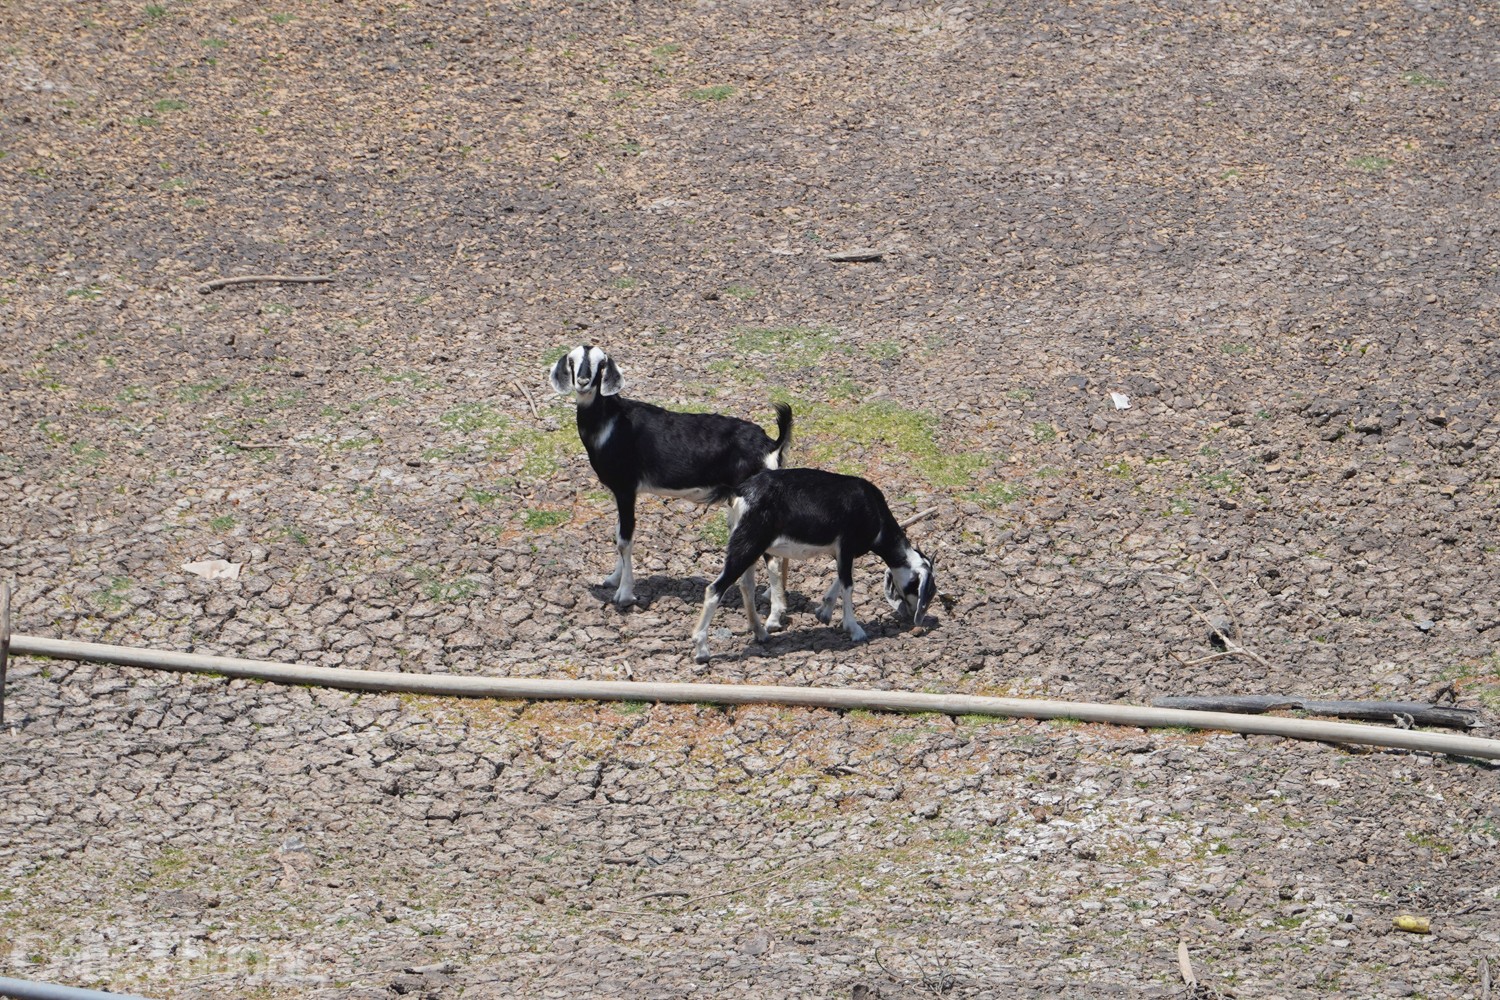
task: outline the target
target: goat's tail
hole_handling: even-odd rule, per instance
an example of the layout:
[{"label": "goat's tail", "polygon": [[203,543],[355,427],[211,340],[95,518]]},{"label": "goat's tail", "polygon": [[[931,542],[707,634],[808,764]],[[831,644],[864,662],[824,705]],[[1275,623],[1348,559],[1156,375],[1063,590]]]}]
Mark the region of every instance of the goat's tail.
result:
[{"label": "goat's tail", "polygon": [[778,402],[773,404],[776,412],[778,435],[773,443],[775,447],[772,453],[766,456],[768,468],[785,468],[789,451],[792,441],[792,431],[793,419],[791,407],[787,403]]}]

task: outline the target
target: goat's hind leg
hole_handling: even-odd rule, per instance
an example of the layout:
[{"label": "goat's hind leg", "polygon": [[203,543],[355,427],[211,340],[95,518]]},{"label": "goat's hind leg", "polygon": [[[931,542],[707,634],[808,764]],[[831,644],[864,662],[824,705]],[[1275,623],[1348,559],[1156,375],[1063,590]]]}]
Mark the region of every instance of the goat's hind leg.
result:
[{"label": "goat's hind leg", "polygon": [[697,662],[704,663],[709,661],[708,636],[713,617],[724,595],[732,584],[738,582],[757,641],[763,641],[768,638],[757,617],[753,598],[754,565],[764,547],[759,549],[738,530],[731,536],[723,572],[705,588],[704,606],[697,627],[692,634]]},{"label": "goat's hind leg", "polygon": [[815,614],[817,619],[823,624],[828,625],[832,623],[833,610],[843,585],[836,574],[834,579],[822,599],[819,607]]},{"label": "goat's hind leg", "polygon": [[787,600],[785,582],[788,563],[787,559],[773,557],[767,561],[769,581],[770,610],[764,625],[768,631],[780,631],[786,627],[787,611]]},{"label": "goat's hind leg", "polygon": [[757,642],[765,642],[769,640],[769,633],[759,617],[755,601],[755,579],[756,573],[754,561],[739,578],[738,585],[752,633]]}]

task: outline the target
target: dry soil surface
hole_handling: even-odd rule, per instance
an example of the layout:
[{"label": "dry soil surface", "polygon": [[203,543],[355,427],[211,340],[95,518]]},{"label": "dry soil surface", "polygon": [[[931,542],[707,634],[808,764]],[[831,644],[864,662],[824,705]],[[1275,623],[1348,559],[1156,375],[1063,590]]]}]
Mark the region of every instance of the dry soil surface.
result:
[{"label": "dry soil surface", "polygon": [[[1489,726],[1500,703],[1497,377],[1500,373],[1500,10],[1488,2],[1062,4],[364,2],[5,3],[0,12],[0,576],[14,582],[16,632],[394,672],[890,687],[1142,704],[1167,694],[1425,698],[1446,684]],[[342,693],[27,659],[12,662],[0,738],[0,974],[183,998],[565,997],[1479,997],[1500,954],[1500,796],[1493,767],[1473,760],[1176,730],[702,705],[481,703]],[[944,601],[918,636],[885,608],[874,559],[855,571],[862,645],[812,618],[831,567],[794,566],[791,628],[755,645],[731,597],[702,667],[687,636],[725,540],[722,512],[646,499],[636,549],[640,607],[605,606],[614,514],[542,372],[561,350],[587,340],[613,352],[635,397],[769,422],[774,398],[796,409],[797,461],[867,474],[901,514],[937,507],[912,535],[936,559]],[[331,274],[327,284],[199,285],[220,276]],[[1249,653],[1216,656],[1206,621],[1232,621]],[[237,580],[203,580],[182,566],[218,557],[241,565]],[[1402,913],[1430,918],[1427,935],[1392,929]],[[1201,984],[1183,983],[1180,941]]]}]

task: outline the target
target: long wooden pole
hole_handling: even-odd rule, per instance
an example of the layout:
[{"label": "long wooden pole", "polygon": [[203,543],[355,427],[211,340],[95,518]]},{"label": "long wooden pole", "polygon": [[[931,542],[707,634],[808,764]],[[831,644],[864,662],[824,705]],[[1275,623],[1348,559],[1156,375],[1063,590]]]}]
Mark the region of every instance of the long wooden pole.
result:
[{"label": "long wooden pole", "polygon": [[1304,740],[1398,748],[1500,760],[1500,740],[1458,735],[1325,721],[1123,705],[846,688],[570,680],[401,673],[317,667],[14,635],[10,642],[10,653],[181,672],[199,672],[282,683],[367,691],[528,700],[578,700],[740,704],[772,704],[845,710],[857,709],[1043,719],[1066,719],[1146,728],[1175,727],[1269,735]]}]

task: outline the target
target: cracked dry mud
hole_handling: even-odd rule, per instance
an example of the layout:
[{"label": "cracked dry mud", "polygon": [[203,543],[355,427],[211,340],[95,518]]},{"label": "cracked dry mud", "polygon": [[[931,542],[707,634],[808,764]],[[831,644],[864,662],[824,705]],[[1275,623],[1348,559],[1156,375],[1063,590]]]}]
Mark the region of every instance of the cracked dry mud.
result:
[{"label": "cracked dry mud", "polygon": [[[1290,693],[1325,698],[1423,697],[1446,683],[1490,726],[1500,699],[1497,497],[1497,12],[1490,4],[798,4],[160,3],[7,4],[1,12],[0,576],[16,583],[16,632],[395,672],[871,686],[1144,704],[1161,695]],[[0,749],[0,974],[174,997],[1187,996],[1176,958],[1185,940],[1204,997],[1476,997],[1499,956],[1496,771],[1478,761],[1204,733],[766,708],[490,703],[350,694],[25,659],[12,662]],[[754,646],[730,596],[706,668],[693,665],[687,634],[725,538],[722,513],[645,500],[636,549],[640,608],[603,606],[614,516],[542,371],[559,350],[588,339],[612,350],[635,397],[770,421],[773,397],[795,406],[800,461],[869,475],[901,515],[938,506],[914,531],[951,601],[919,637],[889,616],[871,563],[855,574],[861,646],[812,620],[830,567],[794,566],[791,628]],[[1232,615],[1262,662],[1212,653],[1203,616]],[[332,273],[332,283],[196,289],[213,277]],[[239,580],[208,582],[181,566],[216,556],[243,564]],[[1394,931],[1400,913],[1430,917],[1431,935]]]}]

